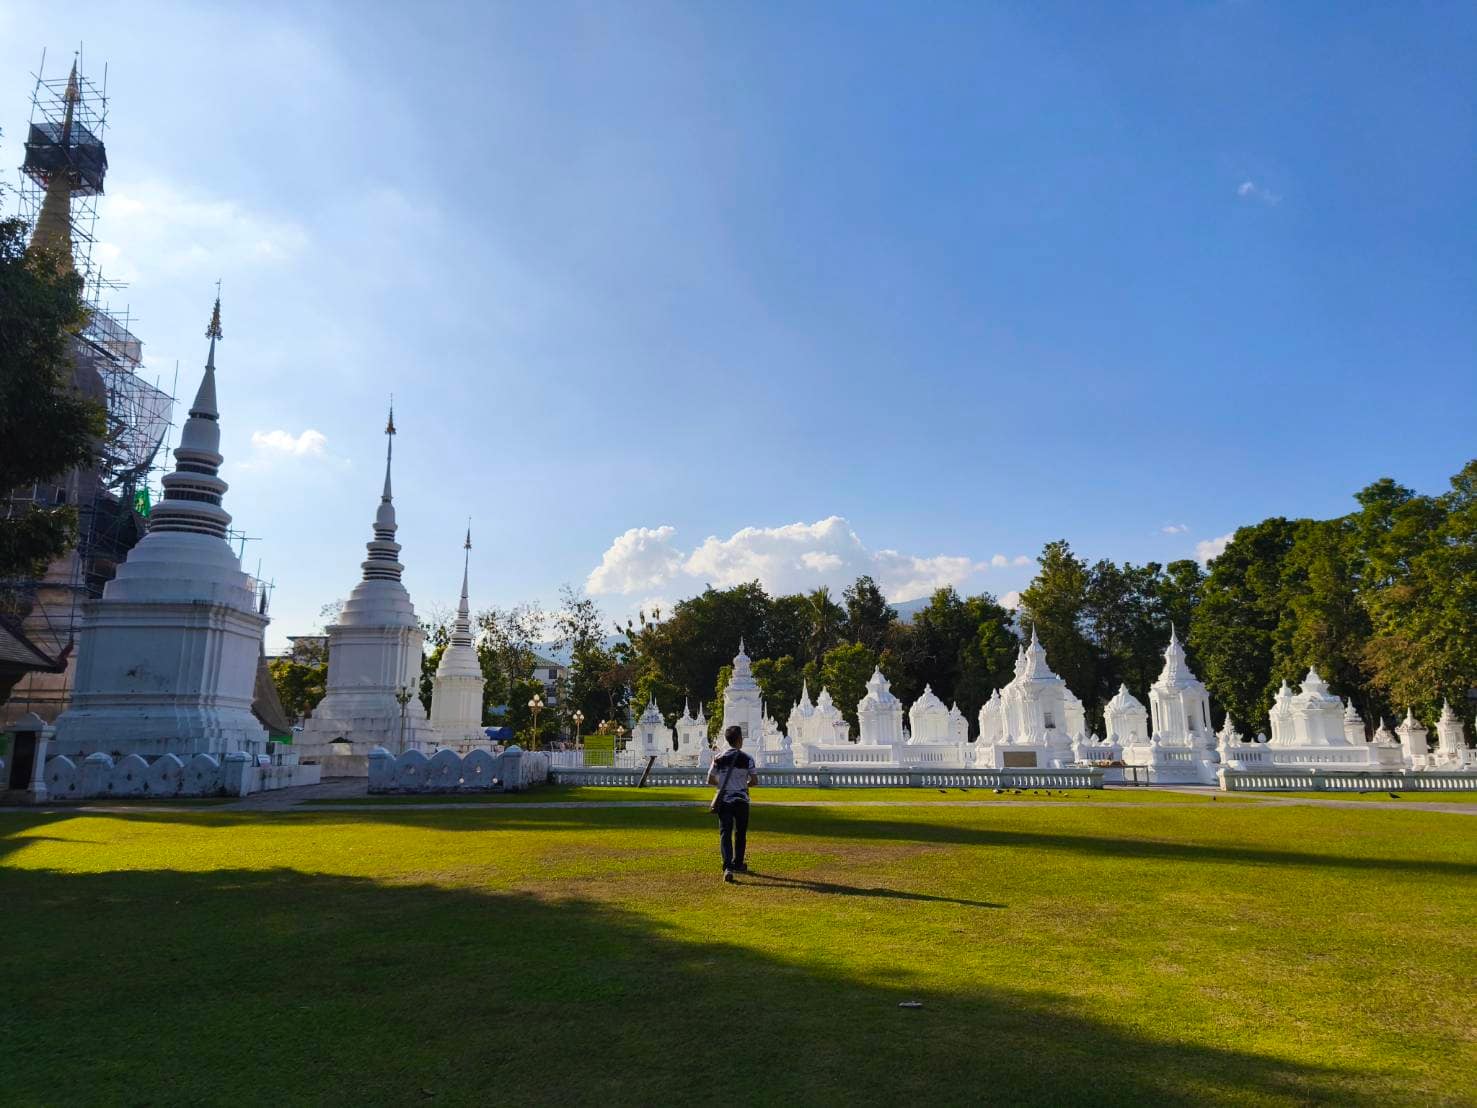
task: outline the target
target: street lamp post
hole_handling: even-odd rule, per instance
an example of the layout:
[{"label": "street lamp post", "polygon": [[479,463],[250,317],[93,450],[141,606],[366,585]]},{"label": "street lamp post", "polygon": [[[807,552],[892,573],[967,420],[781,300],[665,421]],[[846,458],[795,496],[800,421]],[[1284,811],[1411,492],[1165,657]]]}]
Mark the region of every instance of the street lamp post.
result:
[{"label": "street lamp post", "polygon": [[408,686],[401,686],[394,695],[400,709],[399,740],[399,753],[405,753],[405,734],[407,711],[407,706],[413,694]]},{"label": "street lamp post", "polygon": [[538,720],[539,714],[544,707],[544,703],[540,695],[536,693],[527,704],[533,714],[532,750],[538,750]]},{"label": "street lamp post", "polygon": [[582,710],[576,709],[572,716],[572,718],[576,726],[576,750],[579,754],[579,763],[583,765],[581,729],[585,717]]}]

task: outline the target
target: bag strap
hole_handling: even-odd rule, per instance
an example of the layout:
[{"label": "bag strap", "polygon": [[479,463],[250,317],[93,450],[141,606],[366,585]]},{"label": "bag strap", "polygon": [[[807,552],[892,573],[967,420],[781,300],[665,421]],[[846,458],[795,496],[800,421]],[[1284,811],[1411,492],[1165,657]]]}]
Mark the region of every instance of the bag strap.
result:
[{"label": "bag strap", "polygon": [[719,793],[720,799],[726,792],[727,784],[734,770],[737,766],[738,759],[740,755],[740,751],[733,751],[733,756],[728,767],[726,769],[719,787]]}]

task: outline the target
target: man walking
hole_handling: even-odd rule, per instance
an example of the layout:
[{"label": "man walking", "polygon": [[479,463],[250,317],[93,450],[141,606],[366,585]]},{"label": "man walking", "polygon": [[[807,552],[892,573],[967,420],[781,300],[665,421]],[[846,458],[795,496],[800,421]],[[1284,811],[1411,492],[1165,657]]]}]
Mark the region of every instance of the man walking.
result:
[{"label": "man walking", "polygon": [[708,784],[718,787],[711,807],[720,818],[720,850],[723,867],[723,881],[734,883],[734,872],[747,872],[745,861],[746,839],[750,805],[749,789],[758,784],[755,760],[742,751],[743,733],[739,726],[729,726],[724,737],[730,749],[713,760],[708,777]]}]

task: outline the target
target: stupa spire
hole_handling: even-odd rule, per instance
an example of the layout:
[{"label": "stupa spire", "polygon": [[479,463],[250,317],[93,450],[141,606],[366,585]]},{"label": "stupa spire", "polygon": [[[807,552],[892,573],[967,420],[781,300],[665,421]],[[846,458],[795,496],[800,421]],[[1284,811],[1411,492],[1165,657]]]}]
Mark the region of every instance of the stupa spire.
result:
[{"label": "stupa spire", "polygon": [[[75,273],[71,227],[71,197],[76,185],[71,168],[64,166],[51,171],[46,180],[42,201],[27,252],[45,251],[52,255],[58,269],[65,273]],[[80,98],[76,61],[74,58],[64,98],[65,107],[59,146],[62,151],[70,150],[75,110]]]},{"label": "stupa spire", "polygon": [[472,640],[470,626],[468,590],[469,560],[471,545],[469,520],[464,547],[464,573],[458,610],[450,642],[456,645],[472,647]]},{"label": "stupa spire", "polygon": [[220,337],[220,299],[217,295],[206,334],[211,340],[203,377],[181,432],[180,443],[174,452],[177,467],[161,479],[165,494],[150,516],[150,533],[184,532],[208,535],[224,539],[231,516],[221,507],[223,494],[229,486],[217,475],[223,458],[219,451],[220,431],[216,392],[214,359],[216,342]]},{"label": "stupa spire", "polygon": [[397,526],[391,488],[391,477],[393,438],[396,433],[393,418],[393,398],[385,431],[387,442],[386,471],[381,500],[375,516],[374,537],[367,545],[368,557],[362,565],[365,580],[387,580],[400,581],[403,568],[397,557],[402,547],[395,541]]}]

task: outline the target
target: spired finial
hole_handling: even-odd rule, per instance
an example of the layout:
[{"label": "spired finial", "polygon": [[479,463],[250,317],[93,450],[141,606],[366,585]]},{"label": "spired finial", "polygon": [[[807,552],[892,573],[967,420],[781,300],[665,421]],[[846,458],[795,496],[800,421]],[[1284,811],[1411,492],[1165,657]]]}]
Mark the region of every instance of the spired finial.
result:
[{"label": "spired finial", "polygon": [[465,542],[464,545],[464,549],[469,551],[472,545],[470,535],[470,518],[469,516]]},{"label": "spired finial", "polygon": [[385,435],[392,436],[397,434],[393,419],[393,393],[390,397],[388,419],[385,431]]},{"label": "spired finial", "polygon": [[217,293],[214,303],[211,318],[204,336],[214,340],[223,339],[220,316],[221,298],[220,291],[222,282],[218,279],[216,283]]}]

